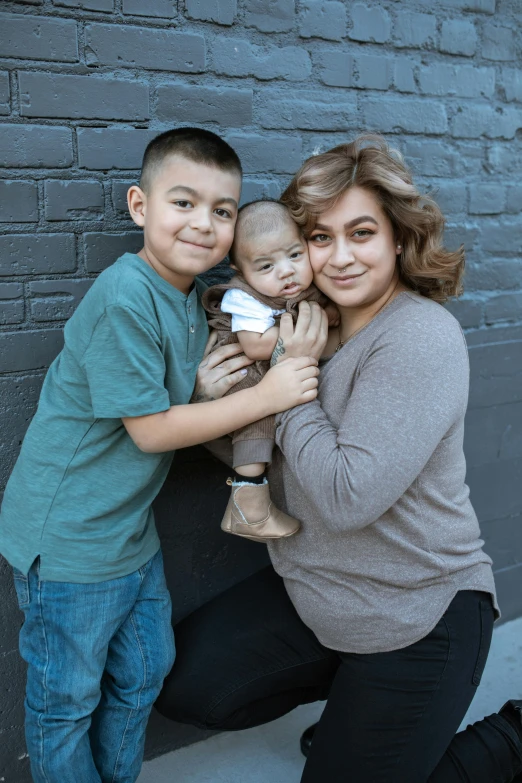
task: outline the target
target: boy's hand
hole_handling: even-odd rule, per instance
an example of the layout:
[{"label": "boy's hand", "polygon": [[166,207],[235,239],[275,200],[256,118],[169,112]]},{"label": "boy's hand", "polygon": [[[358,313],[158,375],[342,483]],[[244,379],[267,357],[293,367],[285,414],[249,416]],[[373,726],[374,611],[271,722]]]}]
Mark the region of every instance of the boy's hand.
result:
[{"label": "boy's hand", "polygon": [[322,354],[328,337],[328,321],[325,311],[315,302],[302,301],[299,305],[299,313],[295,329],[290,314],[281,315],[279,337],[272,355],[271,362],[272,366],[283,360],[293,357],[304,356],[312,357],[318,360]]},{"label": "boy's hand", "polygon": [[246,372],[245,368],[254,362],[243,354],[241,346],[237,343],[223,346],[211,353],[211,350],[217,339],[216,333],[212,332],[206,346],[203,359],[198,368],[194,391],[190,402],[205,402],[219,399],[245,376]]},{"label": "boy's hand", "polygon": [[255,388],[269,404],[271,413],[278,413],[298,405],[314,400],[317,395],[318,378],[319,372],[316,359],[308,356],[295,358],[289,358],[272,367]]}]

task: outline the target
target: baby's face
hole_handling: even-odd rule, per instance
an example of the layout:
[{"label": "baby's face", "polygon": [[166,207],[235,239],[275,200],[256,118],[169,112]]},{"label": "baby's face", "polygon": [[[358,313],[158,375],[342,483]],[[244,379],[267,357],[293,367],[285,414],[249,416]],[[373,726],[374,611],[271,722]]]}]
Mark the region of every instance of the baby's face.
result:
[{"label": "baby's face", "polygon": [[282,297],[286,299],[293,299],[312,284],[313,274],[309,260],[307,246],[295,224],[289,222],[273,232],[262,234],[248,240],[236,236],[237,250],[236,249],[237,268],[251,287],[259,293],[271,298]]}]

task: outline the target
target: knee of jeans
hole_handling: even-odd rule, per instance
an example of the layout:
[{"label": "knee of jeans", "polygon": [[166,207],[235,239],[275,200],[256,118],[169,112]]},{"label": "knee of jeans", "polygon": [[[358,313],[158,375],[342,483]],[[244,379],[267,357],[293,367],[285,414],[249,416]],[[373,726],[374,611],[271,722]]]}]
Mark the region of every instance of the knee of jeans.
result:
[{"label": "knee of jeans", "polygon": [[151,703],[156,699],[161,690],[164,681],[174,665],[175,657],[175,648],[173,634],[170,638],[166,638],[162,649],[157,649],[155,654],[149,655],[146,665],[146,686],[145,690],[150,692],[150,699]]}]

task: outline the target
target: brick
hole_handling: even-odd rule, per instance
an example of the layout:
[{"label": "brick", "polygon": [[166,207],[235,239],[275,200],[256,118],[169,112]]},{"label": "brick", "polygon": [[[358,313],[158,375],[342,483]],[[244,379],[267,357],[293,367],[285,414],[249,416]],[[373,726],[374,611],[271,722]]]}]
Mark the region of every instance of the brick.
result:
[{"label": "brick", "polygon": [[[496,0],[447,0],[441,4],[457,9],[461,9],[467,11],[481,12],[491,14],[495,13],[496,7]],[[431,6],[433,6],[433,0],[427,0],[427,3]]]},{"label": "brick", "polygon": [[[477,409],[469,412],[466,417],[465,432],[465,449],[468,467],[474,467],[478,465],[492,463],[500,460],[517,458],[522,456],[522,403],[515,403],[508,405],[494,406],[484,409]],[[522,535],[522,520],[519,516],[517,523],[521,527],[518,535]]]},{"label": "brick", "polygon": [[23,297],[23,283],[7,282],[9,283],[0,283],[0,300],[8,300]]},{"label": "brick", "polygon": [[79,303],[92,285],[94,279],[70,279],[30,282],[29,287],[31,318],[37,322],[44,322],[60,320],[66,320],[71,317]]},{"label": "brick", "polygon": [[494,344],[473,346],[469,348],[470,366],[470,387],[469,410],[513,403],[522,401],[522,386],[520,379],[522,364],[522,340],[517,340],[502,342],[497,340]]},{"label": "brick", "polygon": [[16,283],[0,283],[0,324],[3,325],[19,323],[23,322],[24,316],[23,285]]},{"label": "brick", "polygon": [[293,174],[299,167],[302,161],[302,143],[300,137],[279,136],[268,134],[229,133],[226,137],[227,141],[238,154],[242,162],[245,173],[282,173]]},{"label": "brick", "polygon": [[503,213],[505,209],[506,193],[506,187],[500,184],[479,182],[469,186],[470,193],[469,210],[470,214],[490,215]]},{"label": "brick", "polygon": [[75,271],[76,265],[75,239],[73,234],[33,234],[0,235],[0,276],[13,276],[18,275],[67,273]]},{"label": "brick", "polygon": [[472,22],[457,19],[443,21],[441,31],[440,50],[447,53],[467,56],[471,56],[475,53],[477,46],[477,35],[475,27]]},{"label": "brick", "polygon": [[346,10],[344,4],[335,0],[305,0],[302,6],[302,14],[299,29],[299,35],[303,38],[320,38],[328,40],[335,40],[340,41],[346,34],[346,27],[347,23]]},{"label": "brick", "polygon": [[126,119],[142,120],[149,118],[149,98],[147,85],[125,80],[91,75],[83,76],[22,72],[19,76],[21,99],[21,113],[27,117],[73,118]]},{"label": "brick", "polygon": [[77,27],[75,21],[67,20],[50,19],[43,16],[33,16],[17,14],[0,14],[0,56],[22,59],[41,60],[61,62],[77,62],[78,56]]},{"label": "brick", "polygon": [[490,138],[501,138],[512,139],[522,126],[522,110],[514,107],[504,107],[497,111],[489,104],[460,106],[453,120],[452,133],[453,137],[476,138],[483,136]]},{"label": "brick", "polygon": [[10,112],[10,94],[9,77],[8,72],[0,72],[0,115],[8,115]]},{"label": "brick", "polygon": [[116,128],[77,128],[79,163],[80,167],[92,170],[125,169],[140,169],[144,152],[148,142],[159,133],[155,130],[130,129]]},{"label": "brick", "polygon": [[237,11],[237,0],[185,0],[186,11],[188,17],[195,20],[206,21],[228,26],[232,25]]},{"label": "brick", "polygon": [[394,61],[390,58],[377,55],[361,55],[355,56],[336,50],[322,51],[319,63],[320,69],[320,78],[323,83],[332,86],[365,89],[387,90],[393,78],[394,70]]},{"label": "brick", "polygon": [[365,127],[372,130],[382,132],[392,132],[442,134],[447,131],[447,119],[444,104],[430,101],[411,98],[403,98],[399,100],[388,98],[369,99],[363,101],[362,108],[363,122]]},{"label": "brick", "polygon": [[522,173],[522,156],[514,153],[513,144],[497,144],[490,145],[487,150],[487,161],[488,171],[498,173],[504,173],[511,176],[514,172]]},{"label": "brick", "polygon": [[486,251],[496,253],[511,253],[522,255],[522,223],[516,219],[506,219],[501,222],[497,219],[490,222],[485,221],[481,224],[482,228],[481,248]]},{"label": "brick", "polygon": [[520,321],[522,310],[522,292],[513,292],[511,293],[498,295],[493,297],[486,302],[485,309],[485,320],[487,325],[493,324],[500,321]]},{"label": "brick", "polygon": [[[522,513],[502,519],[488,520],[481,525],[481,535],[485,543],[485,551],[493,558],[495,576],[503,576],[506,572],[515,571],[519,579],[522,577],[522,568],[519,563],[522,559]],[[502,601],[500,605],[504,616],[505,605]],[[515,586],[516,582],[511,585]]]},{"label": "brick", "polygon": [[163,122],[188,123],[198,123],[215,122],[235,127],[252,124],[253,98],[253,92],[249,89],[240,89],[228,87],[204,87],[186,84],[168,84],[159,86],[157,90],[157,118]]},{"label": "brick", "polygon": [[466,212],[467,200],[467,189],[464,183],[452,181],[438,181],[433,196],[435,200],[444,214],[450,214],[454,215]]},{"label": "brick", "polygon": [[392,80],[393,72],[393,62],[392,58],[375,55],[358,55],[354,61],[354,86],[358,88],[365,89],[387,90]]},{"label": "brick", "polygon": [[295,0],[246,0],[245,9],[245,25],[248,27],[253,27],[264,33],[279,32],[285,32],[291,30],[294,24],[295,12]]},{"label": "brick", "polygon": [[97,273],[102,271],[113,263],[122,255],[126,252],[138,252],[143,246],[143,236],[142,232],[132,231],[133,232],[111,233],[93,232],[84,234],[85,261],[87,273]]},{"label": "brick", "polygon": [[53,3],[58,6],[62,6],[70,8],[77,8],[83,10],[93,11],[110,12],[114,11],[114,0],[53,0]]},{"label": "brick", "polygon": [[141,0],[123,0],[123,4],[122,9],[124,14],[143,16],[150,18],[171,18],[176,15],[175,4],[174,0],[147,0],[146,4]]},{"label": "brick", "polygon": [[292,130],[299,129],[307,130],[342,131],[355,126],[357,119],[357,108],[356,99],[348,94],[336,95],[335,99],[322,92],[314,91],[308,91],[278,92],[265,90],[261,97],[261,101],[259,109],[259,123],[263,128]]},{"label": "brick", "polygon": [[508,101],[518,101],[522,102],[522,69],[515,70],[513,69],[503,68],[502,71],[501,83],[505,93],[505,99]]},{"label": "brick", "polygon": [[0,222],[34,222],[38,221],[38,198],[37,185],[31,182],[13,181],[5,181],[0,181]]},{"label": "brick", "polygon": [[193,73],[205,70],[205,41],[202,35],[186,33],[162,29],[155,29],[136,26],[124,26],[105,24],[94,24],[86,26],[86,60],[90,65],[101,64],[129,67]]},{"label": "brick", "polygon": [[261,80],[280,78],[293,81],[298,81],[308,78],[311,73],[311,62],[309,54],[301,47],[258,46],[251,44],[248,40],[232,38],[216,38],[212,49],[213,69],[216,73],[231,76],[253,76]]},{"label": "brick", "polygon": [[466,263],[465,284],[466,290],[479,291],[494,291],[513,290],[520,289],[522,281],[522,261],[518,258],[509,259],[503,258],[488,258],[481,259],[481,263]]},{"label": "brick", "polygon": [[399,58],[394,61],[393,80],[395,89],[401,92],[411,93],[417,91],[417,87],[415,77],[416,70],[414,61],[403,58]]},{"label": "brick", "polygon": [[0,166],[7,167],[39,167],[60,168],[69,167],[73,161],[72,138],[71,129],[67,128],[34,125],[0,124]]},{"label": "brick", "polygon": [[409,11],[399,11],[396,18],[394,44],[399,47],[405,47],[416,48],[435,45],[437,32],[437,20],[435,16],[431,14],[417,13]]},{"label": "brick", "polygon": [[481,524],[489,519],[507,518],[514,515],[520,511],[520,488],[522,480],[522,459],[505,460],[469,469],[466,480],[470,488],[470,497]]},{"label": "brick", "polygon": [[273,181],[261,181],[248,179],[244,179],[242,184],[241,197],[241,205],[260,199],[278,199],[281,193],[282,189],[278,183]]},{"label": "brick", "polygon": [[22,323],[24,321],[25,311],[24,299],[6,301],[0,299],[0,325],[9,325]]},{"label": "brick", "polygon": [[470,299],[461,298],[451,300],[445,305],[447,310],[452,313],[459,322],[462,328],[476,328],[480,326],[482,322],[483,306],[481,302]]},{"label": "brick", "polygon": [[481,54],[485,59],[497,61],[505,61],[516,60],[517,56],[515,32],[516,34],[516,29],[494,25],[492,22],[484,26],[483,31]]},{"label": "brick", "polygon": [[378,6],[368,7],[361,3],[356,3],[352,6],[351,13],[352,28],[347,35],[353,40],[366,42],[383,43],[390,39],[391,25],[390,17],[386,10]]},{"label": "brick", "polygon": [[508,186],[507,191],[507,195],[506,208],[508,212],[513,213],[517,213],[522,211],[522,184],[517,184]]},{"label": "brick", "polygon": [[334,50],[320,50],[314,58],[315,63],[318,69],[319,78],[322,83],[329,86],[342,87],[349,87],[353,86],[353,56],[344,51]]},{"label": "brick", "polygon": [[475,225],[459,223],[458,225],[447,224],[444,231],[444,245],[450,249],[456,249],[463,245],[466,252],[472,252],[477,242],[480,233]]},{"label": "brick", "polygon": [[[506,325],[497,326],[493,329],[487,328],[482,328],[478,330],[470,331],[465,335],[468,348],[477,348],[501,343],[522,341],[522,324],[508,324]],[[491,404],[497,404],[496,401]]]},{"label": "brick", "polygon": [[61,329],[37,330],[9,332],[2,332],[2,351],[0,355],[0,372],[17,372],[45,368],[49,366],[63,346],[63,333]]},{"label": "brick", "polygon": [[480,146],[476,152],[480,161],[475,160],[473,154],[474,150],[468,150],[464,152],[458,147],[437,140],[429,139],[415,140],[407,138],[401,146],[403,153],[417,175],[433,177],[450,177],[467,173],[468,167],[471,169],[471,173],[476,174],[477,166],[482,165],[482,149]]},{"label": "brick", "polygon": [[428,66],[419,68],[419,82],[420,88],[423,93],[440,96],[446,96],[455,95],[465,97],[491,97],[495,90],[495,70],[491,68],[480,68],[470,65],[458,65],[446,63],[433,63]]},{"label": "brick", "polygon": [[127,193],[132,184],[136,184],[136,181],[114,181],[112,184],[112,204],[115,211],[120,213],[124,213],[128,217]]},{"label": "brick", "polygon": [[96,181],[82,181],[74,180],[66,181],[55,180],[45,182],[45,218],[50,221],[97,218],[101,217],[104,205],[103,188],[101,183]]},{"label": "brick", "polygon": [[[43,377],[41,373],[36,375],[32,374],[24,377],[19,375],[0,378],[0,398],[2,402],[0,433],[0,447],[3,457],[0,469],[0,485],[4,487],[19,451],[20,444],[35,411],[40,393]],[[0,609],[0,624],[6,630],[12,623],[7,621],[6,603],[4,600]],[[0,655],[8,650],[9,634],[6,633],[0,644]],[[16,636],[18,629],[13,623],[12,635]],[[15,774],[19,777],[20,770],[18,766]]]}]

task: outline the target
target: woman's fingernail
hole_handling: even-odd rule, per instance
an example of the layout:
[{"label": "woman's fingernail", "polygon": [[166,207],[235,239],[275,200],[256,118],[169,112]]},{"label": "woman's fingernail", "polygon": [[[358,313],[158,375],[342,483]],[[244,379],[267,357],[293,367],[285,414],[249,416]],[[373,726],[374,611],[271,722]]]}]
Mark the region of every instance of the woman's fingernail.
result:
[{"label": "woman's fingernail", "polygon": [[246,375],[248,371],[246,370],[248,369],[242,369],[241,372],[242,375]]}]

